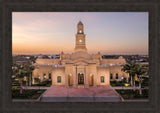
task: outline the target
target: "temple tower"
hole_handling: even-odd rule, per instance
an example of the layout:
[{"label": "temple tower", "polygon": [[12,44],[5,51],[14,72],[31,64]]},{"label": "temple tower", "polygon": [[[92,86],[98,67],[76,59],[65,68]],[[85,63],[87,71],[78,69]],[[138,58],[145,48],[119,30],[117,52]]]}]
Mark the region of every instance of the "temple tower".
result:
[{"label": "temple tower", "polygon": [[84,27],[82,22],[80,20],[79,23],[77,25],[77,30],[76,39],[76,43],[74,51],[77,52],[87,52],[86,43],[85,45],[85,40]]}]

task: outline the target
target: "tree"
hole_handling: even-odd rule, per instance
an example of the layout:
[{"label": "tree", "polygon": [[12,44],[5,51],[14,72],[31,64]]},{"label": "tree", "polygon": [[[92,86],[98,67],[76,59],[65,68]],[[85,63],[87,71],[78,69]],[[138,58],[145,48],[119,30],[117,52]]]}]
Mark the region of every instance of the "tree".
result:
[{"label": "tree", "polygon": [[31,77],[32,79],[32,73],[35,68],[33,65],[30,65],[29,68],[29,86],[31,86],[32,81]]},{"label": "tree", "polygon": [[[29,86],[27,85],[31,86],[31,82],[32,72],[34,70],[34,66],[30,64],[28,64],[24,66],[24,70],[26,71],[26,86]],[[29,83],[28,84],[28,82],[29,82]]]},{"label": "tree", "polygon": [[23,90],[22,85],[22,81],[26,73],[23,69],[24,68],[23,65],[18,65],[18,75],[20,82],[20,94],[22,94]]},{"label": "tree", "polygon": [[139,85],[139,91],[140,95],[142,95],[142,91],[141,87],[142,81],[142,76],[146,74],[148,74],[148,70],[147,65],[138,65],[137,72],[136,73],[138,77]]},{"label": "tree", "polygon": [[33,63],[35,63],[36,59],[34,56],[30,56],[30,61]]},{"label": "tree", "polygon": [[123,68],[121,70],[127,73],[129,73],[130,79],[131,77],[130,83],[132,87],[134,85],[135,88],[135,77],[137,70],[138,65],[134,62],[130,62],[132,61],[128,62],[124,65],[123,64]]},{"label": "tree", "polygon": [[29,77],[28,69],[28,65],[26,64],[24,65],[23,66],[23,70],[25,73],[24,77],[26,77],[26,86],[28,86],[28,75]]}]

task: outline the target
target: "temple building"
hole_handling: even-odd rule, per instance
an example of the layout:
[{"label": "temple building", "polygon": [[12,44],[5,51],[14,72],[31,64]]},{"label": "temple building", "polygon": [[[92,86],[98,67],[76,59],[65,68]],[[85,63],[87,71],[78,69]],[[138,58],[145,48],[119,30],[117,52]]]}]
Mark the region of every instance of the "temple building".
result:
[{"label": "temple building", "polygon": [[90,87],[94,87],[102,85],[110,85],[110,81],[116,80],[119,81],[123,80],[125,77],[128,81],[129,76],[128,74],[122,71],[121,70],[123,65],[127,62],[125,60],[121,55],[119,58],[115,59],[103,59],[101,53],[97,51],[97,54],[89,54],[87,51],[85,40],[86,35],[84,33],[84,26],[82,22],[80,21],[77,26],[77,32],[75,40],[75,45],[74,52],[71,54],[66,54],[62,52],[60,54],[60,58],[58,59],[51,59],[47,57],[44,56],[37,58],[35,65],[35,70],[33,71],[32,80],[32,81],[34,85],[36,79],[39,79],[40,81],[47,80],[52,80],[52,85],[62,85],[68,87],[86,87],[84,88]]}]

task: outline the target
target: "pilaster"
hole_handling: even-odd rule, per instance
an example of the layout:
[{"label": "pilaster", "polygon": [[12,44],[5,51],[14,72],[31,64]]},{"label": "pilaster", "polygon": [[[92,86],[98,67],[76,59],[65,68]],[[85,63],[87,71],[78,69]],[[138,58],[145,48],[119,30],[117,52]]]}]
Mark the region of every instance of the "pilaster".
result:
[{"label": "pilaster", "polygon": [[77,67],[75,66],[73,66],[73,87],[77,88]]},{"label": "pilaster", "polygon": [[88,66],[85,66],[85,70],[84,68],[85,72],[85,88],[88,88],[89,86],[88,73]]},{"label": "pilaster", "polygon": [[65,87],[69,87],[68,80],[68,74],[65,74]]}]

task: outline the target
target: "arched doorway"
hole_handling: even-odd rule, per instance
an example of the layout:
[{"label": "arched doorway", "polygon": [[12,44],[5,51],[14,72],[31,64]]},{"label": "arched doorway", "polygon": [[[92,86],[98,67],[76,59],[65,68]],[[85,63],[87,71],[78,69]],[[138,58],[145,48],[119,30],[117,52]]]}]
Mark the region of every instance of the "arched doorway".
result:
[{"label": "arched doorway", "polygon": [[90,76],[89,82],[90,80],[89,85],[92,86],[93,86],[94,80],[94,75],[92,73]]},{"label": "arched doorway", "polygon": [[82,73],[78,73],[78,84],[84,84],[84,74]]},{"label": "arched doorway", "polygon": [[68,85],[71,86],[72,86],[72,75],[70,73],[68,76]]}]

